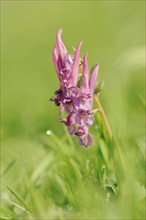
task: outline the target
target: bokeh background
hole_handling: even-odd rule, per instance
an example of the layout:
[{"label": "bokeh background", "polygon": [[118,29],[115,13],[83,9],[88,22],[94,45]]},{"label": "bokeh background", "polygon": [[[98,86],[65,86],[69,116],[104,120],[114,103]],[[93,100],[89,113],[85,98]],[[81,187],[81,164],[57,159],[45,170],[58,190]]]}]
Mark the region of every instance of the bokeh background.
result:
[{"label": "bokeh background", "polygon": [[12,173],[8,173],[4,180],[5,185],[15,186],[19,172],[25,172],[26,167],[34,166],[44,157],[45,152],[41,145],[37,141],[39,135],[46,135],[46,130],[52,130],[60,139],[64,134],[63,125],[58,122],[58,114],[59,110],[49,99],[53,94],[59,85],[53,65],[52,60],[52,49],[55,44],[55,40],[56,34],[59,28],[63,28],[63,33],[62,38],[69,52],[72,53],[72,46],[76,47],[79,41],[83,40],[81,55],[83,58],[84,53],[88,52],[89,67],[99,62],[100,68],[98,82],[105,80],[103,91],[100,95],[100,99],[106,113],[115,136],[121,140],[128,140],[133,138],[144,147],[144,112],[143,108],[144,104],[144,76],[145,56],[144,52],[145,42],[145,1],[48,1],[2,1],[1,3],[1,99],[1,121],[2,143],[2,171],[13,159],[17,159],[17,162]]}]

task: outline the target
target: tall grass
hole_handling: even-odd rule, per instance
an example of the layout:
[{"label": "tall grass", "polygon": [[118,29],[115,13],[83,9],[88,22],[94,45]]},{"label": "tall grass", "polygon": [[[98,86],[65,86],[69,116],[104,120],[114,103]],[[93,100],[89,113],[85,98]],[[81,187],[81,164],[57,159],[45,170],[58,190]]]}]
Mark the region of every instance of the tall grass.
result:
[{"label": "tall grass", "polygon": [[[19,153],[19,159],[12,160],[5,169],[2,174],[3,178],[2,185],[2,196],[1,219],[90,219],[144,219],[145,212],[144,207],[145,200],[144,158],[143,149],[134,140],[120,141],[114,138],[112,141],[108,140],[102,120],[98,112],[96,115],[96,121],[92,129],[94,133],[94,145],[90,148],[86,148],[79,146],[75,139],[69,136],[68,132],[65,130],[64,136],[60,139],[53,133],[49,135],[41,135],[35,140],[36,148],[39,148],[41,158],[37,158],[37,162],[33,161],[36,156],[34,152],[29,152],[33,154],[28,158],[23,158],[23,152]],[[9,180],[9,176],[14,177]],[[20,167],[18,169],[18,162]],[[26,160],[24,165],[24,160]],[[27,159],[29,164],[27,164]]]}]

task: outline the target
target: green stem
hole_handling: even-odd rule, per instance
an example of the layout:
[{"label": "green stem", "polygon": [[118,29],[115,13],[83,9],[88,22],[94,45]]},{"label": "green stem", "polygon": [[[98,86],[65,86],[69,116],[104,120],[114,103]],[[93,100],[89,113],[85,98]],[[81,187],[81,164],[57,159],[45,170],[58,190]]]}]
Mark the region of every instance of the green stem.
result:
[{"label": "green stem", "polygon": [[94,100],[97,106],[97,108],[98,108],[104,123],[104,126],[105,124],[107,134],[110,140],[112,140],[112,135],[113,137],[112,132],[112,131],[109,124],[104,111],[102,106],[97,95],[94,95]]}]

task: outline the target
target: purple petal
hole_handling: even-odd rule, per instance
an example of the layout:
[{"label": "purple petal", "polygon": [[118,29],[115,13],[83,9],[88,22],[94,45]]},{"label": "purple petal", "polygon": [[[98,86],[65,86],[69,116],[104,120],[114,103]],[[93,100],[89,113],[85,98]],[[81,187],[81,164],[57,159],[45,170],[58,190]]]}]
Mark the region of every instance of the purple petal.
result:
[{"label": "purple petal", "polygon": [[92,114],[88,115],[87,117],[85,117],[83,121],[86,126],[91,126],[93,124],[94,120],[94,118]]},{"label": "purple petal", "polygon": [[62,29],[59,29],[59,30],[56,37],[58,47],[60,54],[60,58],[61,56],[62,61],[64,61],[64,59],[67,53],[67,50],[65,46],[62,41],[61,37],[62,33]]},{"label": "purple petal", "polygon": [[66,54],[64,58],[65,65],[67,63],[71,65],[73,62],[71,56],[71,55]]},{"label": "purple petal", "polygon": [[64,123],[66,126],[70,126],[70,125],[74,124],[74,116],[75,115],[71,114],[69,115],[68,116],[68,117],[64,119],[65,118],[61,119],[63,118],[59,119],[59,121]]},{"label": "purple petal", "polygon": [[84,55],[83,64],[82,79],[82,83],[81,87],[80,92],[84,94],[89,94],[89,87],[88,74],[89,72],[87,60],[87,53]]},{"label": "purple petal", "polygon": [[54,92],[55,95],[59,95],[59,96],[63,94],[62,89],[60,88]]},{"label": "purple petal", "polygon": [[70,125],[68,128],[68,130],[70,134],[70,135],[74,136],[76,132],[75,125]]},{"label": "purple petal", "polygon": [[80,55],[80,50],[82,43],[82,41],[81,41],[78,46],[76,50],[74,55],[74,59],[72,69],[71,80],[72,78],[72,86],[76,86],[77,82],[78,72],[79,63]]},{"label": "purple petal", "polygon": [[57,98],[52,97],[51,99],[50,97],[50,101],[54,101],[57,106],[60,106],[61,102],[60,98],[57,97]]},{"label": "purple petal", "polygon": [[60,110],[59,114],[61,115],[65,110],[65,108],[63,104],[61,102],[60,106]]},{"label": "purple petal", "polygon": [[78,136],[82,136],[86,134],[87,132],[88,134],[88,128],[85,126],[79,126],[78,129],[77,134]]},{"label": "purple petal", "polygon": [[78,91],[76,87],[68,87],[67,86],[65,95],[70,98],[73,98],[77,96],[78,95]]},{"label": "purple petal", "polygon": [[52,57],[55,69],[57,73],[59,79],[59,70],[57,62],[58,60],[58,50],[56,44],[54,48],[53,47]]},{"label": "purple petal", "polygon": [[92,145],[93,138],[91,134],[86,134],[82,136],[79,136],[78,141],[79,139],[79,144],[83,146],[87,147]]},{"label": "purple petal", "polygon": [[89,82],[89,84],[90,94],[93,96],[96,85],[98,72],[99,66],[100,65],[96,65],[93,71],[92,72]]},{"label": "purple petal", "polygon": [[80,113],[78,112],[75,117],[75,121],[77,125],[81,125],[82,123],[82,118]]},{"label": "purple petal", "polygon": [[57,62],[59,73],[60,75],[60,71],[61,71],[63,67],[61,57],[59,54]]},{"label": "purple petal", "polygon": [[60,122],[65,124],[66,126],[67,124],[67,119],[61,118],[59,120]]}]

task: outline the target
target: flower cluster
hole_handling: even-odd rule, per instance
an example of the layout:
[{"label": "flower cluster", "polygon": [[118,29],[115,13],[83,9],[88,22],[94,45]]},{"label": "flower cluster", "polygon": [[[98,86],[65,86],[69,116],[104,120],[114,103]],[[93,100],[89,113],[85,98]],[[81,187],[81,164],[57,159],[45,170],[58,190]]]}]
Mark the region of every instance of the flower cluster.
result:
[{"label": "flower cluster", "polygon": [[[68,127],[68,131],[72,136],[77,135],[80,144],[86,147],[92,145],[92,135],[88,132],[89,126],[93,125],[94,119],[92,109],[93,98],[94,92],[96,85],[98,71],[99,65],[96,65],[91,74],[90,79],[89,78],[89,72],[87,60],[87,54],[85,54],[82,63],[80,57],[80,49],[82,44],[82,40],[75,50],[74,55],[69,55],[65,46],[62,41],[61,37],[62,31],[60,28],[56,37],[56,44],[53,50],[53,60],[55,68],[58,78],[60,82],[60,87],[55,93],[56,97],[51,98],[50,100],[55,102],[56,106],[60,106],[60,114],[67,112],[67,118],[58,119]],[[82,82],[80,86],[76,85],[78,84],[79,69],[82,69]]]}]

